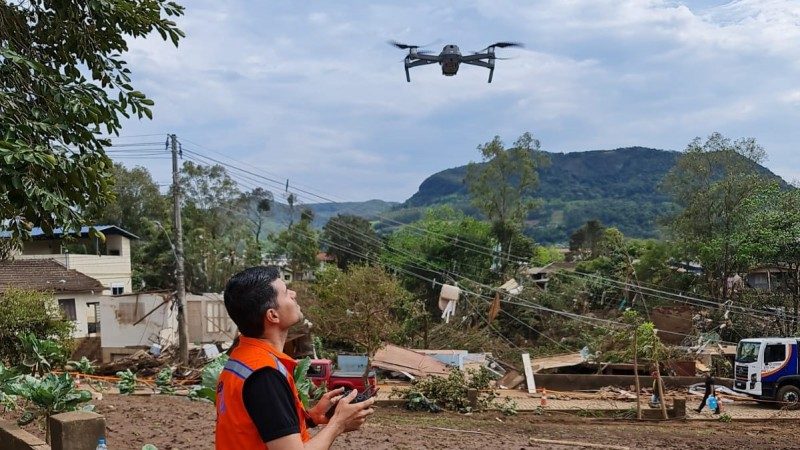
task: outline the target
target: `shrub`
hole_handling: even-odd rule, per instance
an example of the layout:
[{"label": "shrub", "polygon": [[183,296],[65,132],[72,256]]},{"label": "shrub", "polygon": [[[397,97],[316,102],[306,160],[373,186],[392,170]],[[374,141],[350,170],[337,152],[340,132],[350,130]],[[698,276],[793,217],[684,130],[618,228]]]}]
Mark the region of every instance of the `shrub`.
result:
[{"label": "shrub", "polygon": [[[414,410],[429,410],[435,413],[439,408],[461,412],[468,412],[472,410],[467,392],[471,389],[486,389],[489,383],[488,371],[468,370],[466,373],[458,369],[453,369],[447,377],[433,376],[415,379],[412,383],[410,388],[401,394],[393,393],[393,395],[401,395],[407,402],[407,408]],[[485,393],[479,393],[476,405],[477,409],[484,409],[490,406],[495,397],[494,392]]]},{"label": "shrub", "polygon": [[52,339],[68,352],[72,347],[71,333],[74,326],[70,320],[65,320],[51,294],[40,292],[23,290],[11,288],[4,293],[0,299],[3,312],[0,316],[0,360],[5,361],[10,365],[15,366],[21,363],[21,356],[17,350],[18,336],[29,333],[40,339]]}]

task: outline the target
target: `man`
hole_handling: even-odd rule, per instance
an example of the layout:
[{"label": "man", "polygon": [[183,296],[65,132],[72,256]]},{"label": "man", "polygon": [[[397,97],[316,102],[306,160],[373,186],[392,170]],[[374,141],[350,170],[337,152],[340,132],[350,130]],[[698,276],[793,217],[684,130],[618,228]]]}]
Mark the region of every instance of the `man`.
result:
[{"label": "man", "polygon": [[[289,328],[304,318],[294,294],[280,278],[278,270],[273,267],[253,267],[234,275],[227,283],[224,294],[224,302],[229,315],[236,324],[241,334],[239,341],[220,375],[217,388],[217,401],[216,450],[231,450],[267,449],[274,450],[315,449],[328,449],[336,437],[344,432],[358,429],[373,412],[372,406],[374,399],[354,404],[350,403],[358,393],[354,390],[346,397],[342,398],[340,389],[326,393],[312,409],[306,411],[298,395],[293,376],[296,361],[282,352]],[[311,438],[306,428],[327,423],[321,431]],[[329,421],[325,415],[328,409],[341,400]]]},{"label": "man", "polygon": [[652,394],[650,404],[650,406],[654,408],[660,406],[661,399],[660,397],[661,383],[660,372],[655,364],[651,370],[651,375],[653,379],[652,390]]},{"label": "man", "polygon": [[[715,395],[715,381],[710,371],[705,373],[705,378],[704,382],[705,386],[705,393],[700,405],[696,410],[699,414],[706,405],[708,399],[711,395]],[[717,406],[715,409],[714,414],[720,414],[719,402],[717,402]]]}]

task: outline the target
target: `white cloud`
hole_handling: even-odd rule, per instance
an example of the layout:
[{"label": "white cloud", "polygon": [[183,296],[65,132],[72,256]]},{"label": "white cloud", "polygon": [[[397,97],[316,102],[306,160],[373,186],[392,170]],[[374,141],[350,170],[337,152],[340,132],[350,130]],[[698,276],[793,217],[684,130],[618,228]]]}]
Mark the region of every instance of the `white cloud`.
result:
[{"label": "white cloud", "polygon": [[[792,158],[800,97],[800,5],[795,1],[680,2],[652,0],[550,1],[477,0],[444,6],[421,1],[399,4],[343,2],[306,4],[197,0],[187,6],[187,15],[177,21],[188,34],[176,50],[156,37],[132,42],[129,58],[138,86],[156,100],[154,123],[128,123],[126,134],[172,132],[249,163],[263,165],[287,178],[351,200],[378,198],[404,201],[428,174],[479,158],[475,147],[498,133],[509,143],[525,130],[535,132],[546,149],[568,151],[640,145],[681,150],[691,138],[718,130],[732,137],[753,136],[763,142],[770,155],[770,167],[784,174],[795,174],[799,162]],[[411,70],[412,83],[405,82],[402,64],[404,53],[385,44],[388,39],[423,44],[441,38],[429,48],[435,51],[448,42],[458,44],[462,51],[476,50],[498,40],[523,41],[527,49],[508,49],[502,53],[517,58],[498,62],[493,84],[486,84],[488,70],[465,65],[456,77],[443,77],[437,64]],[[154,162],[150,169],[164,179],[168,169]]]}]

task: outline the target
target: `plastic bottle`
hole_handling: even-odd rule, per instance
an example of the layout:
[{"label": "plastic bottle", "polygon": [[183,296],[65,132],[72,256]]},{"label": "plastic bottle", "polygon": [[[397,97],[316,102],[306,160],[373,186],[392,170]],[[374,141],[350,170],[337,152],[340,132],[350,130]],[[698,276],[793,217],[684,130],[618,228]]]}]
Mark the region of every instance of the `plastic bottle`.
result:
[{"label": "plastic bottle", "polygon": [[98,441],[98,444],[95,450],[108,450],[108,448],[106,444],[106,441],[104,437],[100,437]]}]

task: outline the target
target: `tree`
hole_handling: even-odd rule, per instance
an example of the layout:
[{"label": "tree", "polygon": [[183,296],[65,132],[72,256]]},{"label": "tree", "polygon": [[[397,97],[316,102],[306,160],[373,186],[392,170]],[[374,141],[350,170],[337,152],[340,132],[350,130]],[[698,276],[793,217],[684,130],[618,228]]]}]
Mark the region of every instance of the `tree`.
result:
[{"label": "tree", "polygon": [[312,289],[319,300],[310,305],[309,316],[322,338],[352,343],[355,350],[365,352],[371,357],[384,341],[403,343],[408,336],[404,333],[406,321],[413,322],[416,317],[417,308],[410,294],[402,288],[398,281],[378,266],[364,266],[352,265],[349,270],[344,272],[331,266],[320,272],[316,282]]},{"label": "tree", "polygon": [[240,209],[244,209],[244,213],[251,226],[251,231],[258,247],[259,251],[261,250],[261,235],[264,229],[267,220],[271,212],[274,198],[271,192],[259,187],[242,194],[238,201]]},{"label": "tree", "polygon": [[525,218],[538,205],[532,196],[538,184],[537,167],[546,163],[547,159],[541,151],[539,141],[533,138],[531,134],[526,132],[518,138],[513,147],[506,149],[498,136],[488,143],[477,146],[483,157],[483,164],[470,163],[467,168],[467,174],[465,180],[473,205],[481,211],[491,222],[493,234],[501,244],[501,253],[508,255],[513,236],[521,229]]},{"label": "tree", "polygon": [[690,143],[674,167],[663,180],[663,186],[682,210],[668,218],[668,225],[675,241],[681,245],[688,260],[700,260],[704,268],[709,294],[725,301],[729,296],[725,280],[736,271],[741,269],[745,263],[734,237],[742,225],[738,218],[746,201],[767,183],[765,176],[758,171],[758,164],[765,159],[765,150],[751,138],[733,141],[715,132],[704,142],[698,137]]},{"label": "tree", "polygon": [[172,215],[171,206],[168,200],[161,192],[147,169],[143,167],[126,168],[120,164],[114,164],[113,169],[115,182],[114,189],[114,199],[94,215],[96,223],[116,225],[140,237],[131,242],[131,256],[133,285],[135,289],[147,289],[170,288],[175,284],[171,272],[163,269],[174,266],[174,258],[166,230],[171,230]]},{"label": "tree", "polygon": [[583,255],[587,253],[589,257],[593,258],[598,256],[598,247],[603,236],[605,229],[598,220],[589,220],[582,227],[577,230],[570,236],[569,247],[570,251]]},{"label": "tree", "polygon": [[353,263],[361,264],[367,263],[373,258],[378,258],[382,242],[372,227],[369,221],[359,216],[343,214],[339,214],[330,219],[323,228],[322,239],[328,244],[327,252],[336,258],[337,266],[341,269],[346,269]]},{"label": "tree", "polygon": [[[389,236],[380,260],[388,267],[397,267],[420,276],[425,279],[435,278],[448,271],[456,272],[467,278],[486,283],[491,282],[494,277],[490,270],[492,259],[490,250],[493,245],[491,227],[488,223],[466,216],[461,212],[447,206],[429,209],[423,219],[403,227],[399,229]],[[405,277],[408,286],[418,287],[429,294],[432,309],[436,305],[433,296],[437,289],[431,288],[431,284],[413,277]]]},{"label": "tree", "polygon": [[[778,302],[770,306],[782,307],[789,306],[793,313],[785,332],[790,336],[797,332],[800,319],[800,190],[796,189],[783,190],[776,183],[765,187],[749,198],[745,204],[741,216],[743,224],[736,238],[750,266],[765,265],[782,268],[787,274],[776,286],[775,292],[771,293]],[[782,301],[784,297],[788,300],[788,306]]]},{"label": "tree", "polygon": [[77,229],[88,221],[87,211],[98,209],[113,197],[112,163],[103,150],[111,141],[101,138],[101,133],[118,134],[121,128],[120,116],[152,117],[151,107],[154,103],[131,85],[131,73],[121,55],[128,50],[128,39],[146,36],[154,30],[176,45],[184,34],[168,17],[181,15],[184,9],[174,2],[163,0],[111,1],[70,1],[54,4],[48,1],[34,0],[23,2],[0,2],[0,161],[0,219],[0,227],[11,232],[12,238],[1,242],[5,247],[18,248],[23,240],[29,237],[32,226],[38,225],[48,232],[59,226],[69,229]]},{"label": "tree", "polygon": [[241,194],[235,181],[229,176],[224,167],[218,165],[212,166],[199,165],[186,161],[181,172],[181,182],[184,204],[182,211],[184,227],[187,231],[185,239],[186,273],[186,291],[197,292],[220,291],[229,277],[246,266],[260,262],[260,253],[247,225],[241,218],[247,213],[237,208]]},{"label": "tree", "polygon": [[297,277],[302,276],[303,273],[315,267],[316,263],[316,259],[319,249],[317,233],[312,226],[314,215],[310,209],[304,209],[301,213],[301,217],[299,222],[295,224],[291,224],[288,228],[273,238],[277,252],[288,257],[290,267],[293,273]]}]

